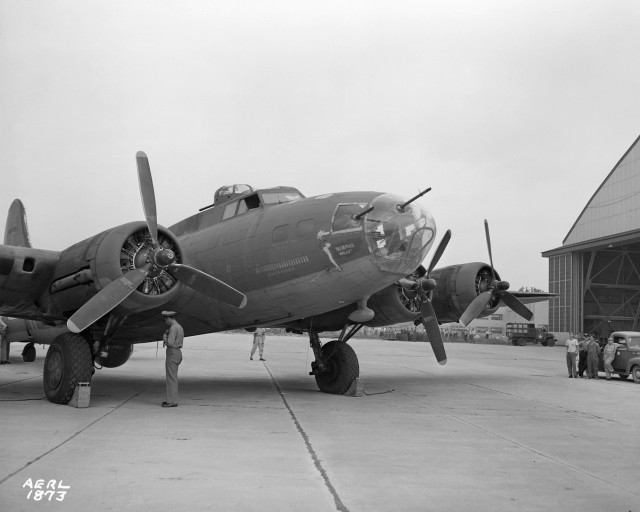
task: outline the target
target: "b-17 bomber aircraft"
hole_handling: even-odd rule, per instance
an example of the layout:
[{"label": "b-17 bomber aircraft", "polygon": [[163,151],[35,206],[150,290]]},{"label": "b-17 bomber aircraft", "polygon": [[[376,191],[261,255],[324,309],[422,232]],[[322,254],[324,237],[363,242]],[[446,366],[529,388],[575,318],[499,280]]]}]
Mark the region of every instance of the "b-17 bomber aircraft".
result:
[{"label": "b-17 bomber aircraft", "polygon": [[[34,343],[49,345],[44,364],[44,391],[51,403],[68,404],[78,383],[90,381],[96,367],[114,368],[127,362],[135,344],[160,340],[165,328],[158,315],[162,309],[177,311],[186,336],[243,328],[250,331],[259,326],[282,327],[298,333],[307,333],[315,358],[310,367],[321,392],[345,394],[359,374],[358,356],[347,342],[363,326],[383,326],[406,322],[422,323],[438,363],[447,363],[438,323],[459,321],[466,325],[476,317],[491,315],[502,302],[529,320],[533,314],[518,297],[530,296],[524,302],[549,299],[510,292],[493,267],[488,227],[485,221],[490,264],[478,262],[435,268],[452,234],[447,230],[426,269],[422,264],[436,239],[436,225],[432,215],[415,201],[426,191],[408,200],[389,193],[365,192],[335,193],[306,198],[296,188],[284,187],[256,190],[244,184],[218,188],[212,205],[167,228],[157,224],[155,193],[147,155],[139,151],[136,156],[145,221],[132,222],[108,229],[59,252],[31,248],[23,203],[16,199],[9,209],[4,244],[0,246],[0,314],[7,319],[9,341],[29,342],[23,353],[25,360],[35,360]],[[338,339],[321,344],[318,333],[339,330]]]}]

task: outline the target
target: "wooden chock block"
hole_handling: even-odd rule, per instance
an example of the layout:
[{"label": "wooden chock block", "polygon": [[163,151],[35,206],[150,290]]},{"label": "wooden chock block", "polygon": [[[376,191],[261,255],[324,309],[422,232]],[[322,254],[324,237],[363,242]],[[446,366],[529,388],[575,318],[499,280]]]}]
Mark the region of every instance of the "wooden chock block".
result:
[{"label": "wooden chock block", "polygon": [[84,408],[89,407],[90,399],[90,382],[80,382],[76,387],[73,395],[68,405],[78,408]]},{"label": "wooden chock block", "polygon": [[364,393],[364,387],[362,379],[356,377],[352,383],[345,395],[349,396],[358,397],[362,397]]}]

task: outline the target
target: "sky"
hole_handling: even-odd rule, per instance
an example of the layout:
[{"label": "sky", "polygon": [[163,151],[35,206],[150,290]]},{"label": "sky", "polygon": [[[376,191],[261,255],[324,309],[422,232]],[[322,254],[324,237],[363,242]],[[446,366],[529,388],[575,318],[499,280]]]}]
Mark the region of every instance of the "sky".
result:
[{"label": "sky", "polygon": [[141,149],[149,156],[155,187],[159,223],[167,227],[212,203],[215,190],[222,185],[246,182],[255,188],[289,185],[308,196],[351,190],[372,190],[410,197],[432,186],[419,202],[435,216],[439,240],[448,228],[453,237],[438,266],[488,260],[483,220],[489,221],[494,265],[515,291],[522,286],[548,290],[548,262],[540,252],[559,247],[592,195],[640,134],[640,30],[640,3],[635,0],[471,1],[281,0],[187,1],[0,0],[0,226],[4,225],[9,204],[17,197],[25,203],[33,247],[58,251],[111,227],[143,218],[134,155]]}]

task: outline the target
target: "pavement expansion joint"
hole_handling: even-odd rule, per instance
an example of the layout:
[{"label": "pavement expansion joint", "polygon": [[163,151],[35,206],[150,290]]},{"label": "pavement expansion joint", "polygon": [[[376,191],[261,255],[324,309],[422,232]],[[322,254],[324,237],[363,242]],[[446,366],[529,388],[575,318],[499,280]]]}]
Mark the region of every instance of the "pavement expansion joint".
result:
[{"label": "pavement expansion joint", "polygon": [[288,402],[278,382],[266,363],[264,364],[270,376],[273,384],[281,398],[305,444],[307,450],[311,457],[316,469],[320,474],[323,480],[334,500],[337,509],[341,512],[349,512],[349,509],[345,506],[332,483],[314,449],[309,437],[305,431],[292,408]]}]

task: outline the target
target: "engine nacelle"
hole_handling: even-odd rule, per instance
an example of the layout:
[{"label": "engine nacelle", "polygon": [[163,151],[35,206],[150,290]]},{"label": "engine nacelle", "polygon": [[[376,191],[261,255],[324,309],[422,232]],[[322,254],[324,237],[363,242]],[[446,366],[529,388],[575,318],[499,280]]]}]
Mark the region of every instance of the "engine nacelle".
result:
[{"label": "engine nacelle", "polygon": [[[436,281],[437,285],[431,296],[432,303],[439,323],[457,322],[462,314],[476,297],[487,290],[494,279],[490,265],[480,262],[473,262],[464,264],[445,267],[431,271],[430,277]],[[499,297],[493,297],[487,306],[478,317],[485,317],[495,312],[499,305]],[[495,279],[500,280],[499,274],[495,271]]]},{"label": "engine nacelle", "polygon": [[371,296],[368,302],[368,306],[374,311],[374,318],[365,325],[375,327],[391,325],[401,323],[411,322],[420,318],[420,306],[415,294],[408,292],[399,284],[393,284]]},{"label": "engine nacelle", "polygon": [[[432,271],[429,277],[436,281],[436,287],[431,293],[431,300],[439,323],[457,322],[465,310],[478,295],[487,290],[493,279],[491,267],[484,263],[476,262],[445,267]],[[373,295],[368,302],[368,306],[375,311],[374,319],[366,324],[370,326],[381,326],[413,321],[420,319],[420,298],[417,293],[406,289],[398,284],[394,284]],[[480,316],[487,316],[495,312],[499,304],[499,298],[494,298]],[[496,279],[500,280],[497,272]]]},{"label": "engine nacelle", "polygon": [[[76,244],[63,251],[60,256],[46,302],[49,316],[65,319],[70,316],[100,290],[132,269],[142,267],[147,263],[152,242],[145,222],[133,222],[110,229]],[[182,285],[164,269],[154,267],[140,286],[113,311],[117,314],[130,314],[161,306],[173,298]],[[159,227],[158,238],[159,244],[175,253],[177,264],[183,261],[176,237],[167,229]]]}]

